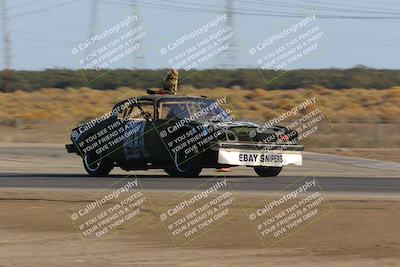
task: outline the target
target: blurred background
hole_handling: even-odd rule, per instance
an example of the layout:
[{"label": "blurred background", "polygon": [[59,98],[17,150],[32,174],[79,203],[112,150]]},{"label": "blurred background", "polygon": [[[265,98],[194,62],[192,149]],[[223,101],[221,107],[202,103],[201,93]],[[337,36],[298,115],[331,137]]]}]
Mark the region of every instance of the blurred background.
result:
[{"label": "blurred background", "polygon": [[[191,68],[179,68],[180,76],[179,95],[203,95],[213,98],[227,96],[231,107],[240,119],[260,122],[278,110],[287,110],[307,92],[312,90],[333,128],[306,144],[307,149],[329,153],[366,157],[400,162],[400,64],[398,59],[400,6],[399,1],[339,0],[334,2],[325,0],[295,0],[276,1],[246,0],[188,1],[102,0],[67,1],[59,0],[1,0],[1,54],[2,66],[0,86],[0,143],[69,143],[70,130],[77,122],[108,112],[115,103],[128,97],[143,95],[146,88],[161,86],[163,77],[174,64],[169,63],[179,55],[189,59],[188,50],[221,29],[229,28],[233,37],[224,39],[224,49]],[[258,64],[258,60],[316,25],[324,32],[316,49],[280,69],[264,68]],[[102,58],[96,51],[133,29],[139,29],[145,36],[134,40],[135,49],[101,70],[86,67],[83,61],[88,62]],[[315,20],[253,55],[248,51],[263,43],[270,37],[288,29],[308,16],[315,15]],[[73,49],[119,24],[130,16],[136,16],[135,21],[91,45],[90,49],[80,49],[78,54],[72,53]],[[207,32],[199,33],[190,39],[185,37],[222,15],[226,17]],[[167,47],[167,55],[160,52]]]}]

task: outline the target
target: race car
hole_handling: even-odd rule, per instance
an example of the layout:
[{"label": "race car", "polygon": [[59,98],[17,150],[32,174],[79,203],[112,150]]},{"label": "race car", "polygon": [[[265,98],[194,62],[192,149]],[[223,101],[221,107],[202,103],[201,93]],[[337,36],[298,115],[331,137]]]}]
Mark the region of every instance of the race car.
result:
[{"label": "race car", "polygon": [[255,172],[262,177],[277,176],[285,165],[302,165],[302,153],[303,147],[297,143],[298,132],[284,127],[274,125],[269,127],[253,122],[235,120],[235,116],[231,110],[223,107],[226,103],[226,98],[212,100],[206,97],[192,96],[160,95],[149,95],[138,97],[132,97],[116,104],[111,111],[84,123],[79,124],[72,130],[71,139],[72,143],[65,146],[68,153],[76,153],[82,157],[85,170],[91,176],[107,176],[114,167],[119,167],[126,171],[135,170],[162,169],[171,176],[178,177],[198,177],[203,168],[228,168],[242,166],[254,168]]}]

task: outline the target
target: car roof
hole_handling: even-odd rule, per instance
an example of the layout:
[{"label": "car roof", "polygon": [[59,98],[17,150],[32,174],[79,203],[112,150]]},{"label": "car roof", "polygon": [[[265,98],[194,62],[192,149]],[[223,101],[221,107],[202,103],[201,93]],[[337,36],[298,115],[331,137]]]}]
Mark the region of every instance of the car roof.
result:
[{"label": "car roof", "polygon": [[148,100],[157,101],[165,99],[186,99],[190,98],[197,99],[203,99],[207,97],[201,96],[189,96],[171,95],[146,95],[148,96],[144,96],[136,97],[140,100]]},{"label": "car roof", "polygon": [[113,108],[114,109],[118,106],[119,106],[129,101],[134,102],[136,102],[136,98],[139,101],[152,101],[156,104],[158,101],[168,99],[191,99],[195,100],[202,99],[208,99],[207,97],[203,96],[189,96],[171,95],[148,95],[146,96],[132,97],[119,102],[120,103],[115,104]]}]

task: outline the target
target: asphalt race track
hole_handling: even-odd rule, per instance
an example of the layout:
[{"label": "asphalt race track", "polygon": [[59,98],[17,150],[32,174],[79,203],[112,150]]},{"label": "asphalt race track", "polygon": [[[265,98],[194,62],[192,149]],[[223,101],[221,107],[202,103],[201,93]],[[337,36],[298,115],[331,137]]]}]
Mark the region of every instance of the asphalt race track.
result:
[{"label": "asphalt race track", "polygon": [[137,177],[145,190],[189,191],[195,189],[201,189],[201,184],[217,175],[217,180],[226,177],[232,188],[236,191],[257,192],[278,191],[302,177],[315,177],[324,191],[330,193],[350,193],[358,195],[379,196],[398,195],[400,191],[400,163],[395,163],[311,153],[305,152],[303,166],[288,166],[278,177],[266,178],[259,178],[251,168],[232,168],[231,172],[225,173],[219,173],[212,169],[203,170],[200,178],[178,178],[168,177],[162,170],[140,171],[125,172],[118,169],[112,171],[111,176],[98,178],[88,177],[85,173],[79,157],[65,152],[62,145],[44,144],[16,144],[11,145],[0,145],[0,188],[57,188],[80,189],[106,189],[121,179],[133,179]]}]

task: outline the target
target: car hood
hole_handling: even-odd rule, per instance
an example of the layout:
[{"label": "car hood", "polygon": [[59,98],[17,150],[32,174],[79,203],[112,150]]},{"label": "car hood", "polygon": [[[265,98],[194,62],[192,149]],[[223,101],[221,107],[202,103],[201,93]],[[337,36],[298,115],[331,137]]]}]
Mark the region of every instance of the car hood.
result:
[{"label": "car hood", "polygon": [[211,125],[220,126],[225,125],[230,128],[235,128],[239,127],[241,128],[245,127],[250,128],[256,128],[260,127],[260,125],[256,123],[249,121],[229,121],[227,122],[215,122],[211,123]]}]

